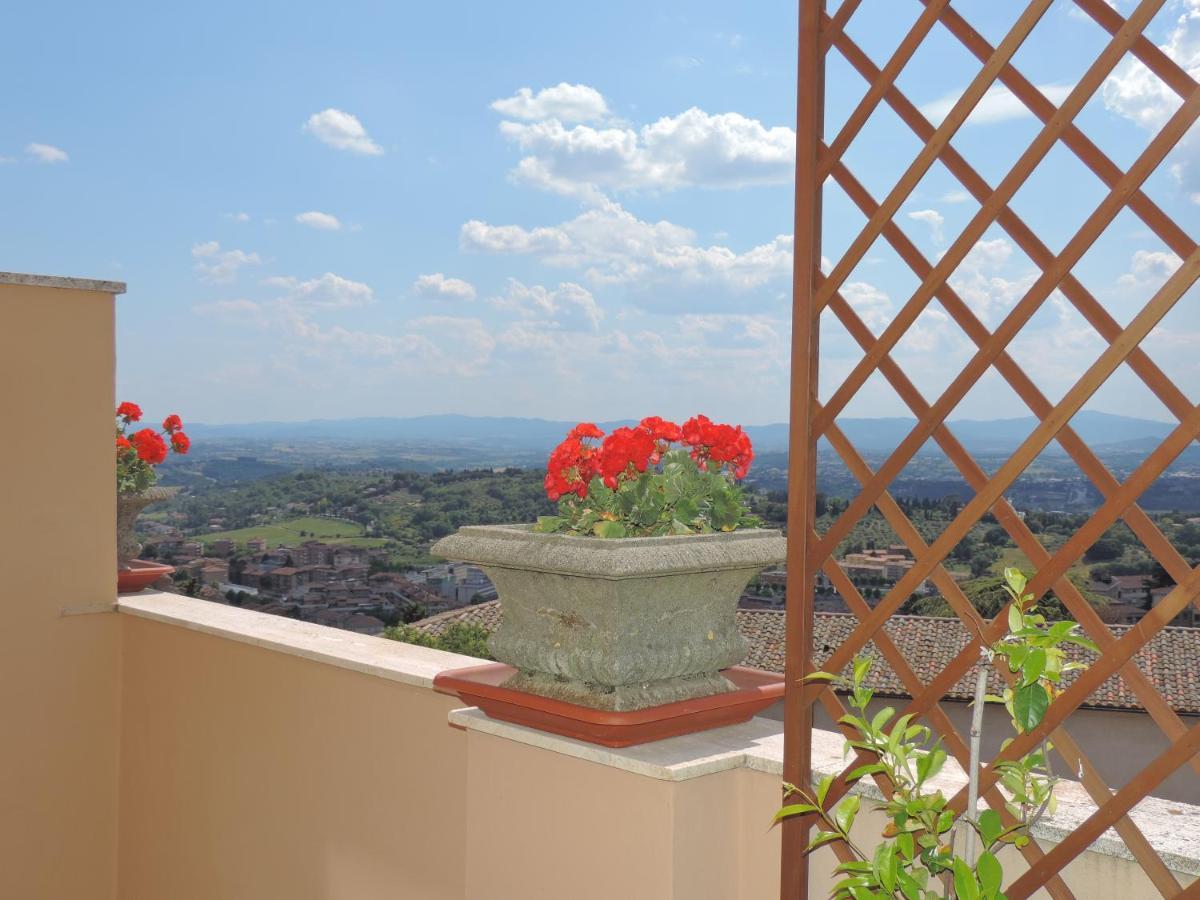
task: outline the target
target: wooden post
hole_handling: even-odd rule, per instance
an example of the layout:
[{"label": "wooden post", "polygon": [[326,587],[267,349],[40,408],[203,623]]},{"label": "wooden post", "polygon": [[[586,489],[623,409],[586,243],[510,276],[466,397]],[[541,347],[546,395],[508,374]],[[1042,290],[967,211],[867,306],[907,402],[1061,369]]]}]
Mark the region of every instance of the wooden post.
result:
[{"label": "wooden post", "polygon": [[[809,561],[808,545],[815,519],[816,457],[811,425],[817,391],[819,314],[814,301],[821,256],[821,185],[818,175],[818,153],[823,137],[824,99],[824,51],[820,42],[825,0],[800,0],[798,45],[790,420],[789,435],[786,667],[784,777],[788,782],[807,788],[811,779],[812,702],[802,683],[811,655],[814,569]],[[781,898],[806,900],[808,896],[808,863],[804,852],[811,822],[799,817],[785,818],[782,827]]]}]

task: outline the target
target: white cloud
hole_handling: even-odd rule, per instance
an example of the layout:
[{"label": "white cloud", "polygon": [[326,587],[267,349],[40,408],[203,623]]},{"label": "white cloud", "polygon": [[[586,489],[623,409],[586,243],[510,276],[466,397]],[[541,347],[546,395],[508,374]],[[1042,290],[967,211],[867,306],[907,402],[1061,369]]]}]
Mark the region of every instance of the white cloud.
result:
[{"label": "white cloud", "polygon": [[342,222],[334,215],[318,211],[307,211],[294,216],[296,222],[315,229],[335,231],[342,229]]},{"label": "white cloud", "polygon": [[942,243],[944,238],[943,231],[944,218],[938,211],[931,209],[918,210],[912,211],[907,213],[909,219],[926,223],[929,227],[933,241],[938,244]]},{"label": "white cloud", "polygon": [[69,156],[64,150],[52,145],[34,142],[26,145],[25,150],[27,154],[42,163],[63,163],[69,161]]},{"label": "white cloud", "polygon": [[440,316],[425,316],[410,321],[407,326],[424,341],[424,364],[439,373],[470,377],[485,374],[489,368],[492,353],[496,346],[496,340],[481,320],[475,318]]},{"label": "white cloud", "polygon": [[515,278],[509,278],[506,295],[489,299],[489,303],[498,309],[515,313],[525,318],[538,318],[550,320],[554,327],[570,331],[589,330],[594,331],[599,328],[603,313],[591,292],[580,285],[572,282],[562,282],[553,290],[540,285],[527,285]]},{"label": "white cloud", "polygon": [[[1153,131],[1161,127],[1181,105],[1182,99],[1139,60],[1129,55],[1104,83],[1102,93],[1105,106],[1110,110],[1131,120],[1143,128]],[[1193,79],[1200,79],[1200,0],[1184,0],[1183,10],[1166,40],[1160,47],[1164,53],[1182,67]],[[1169,156],[1171,173],[1195,203],[1200,203],[1200,129],[1192,128]]]},{"label": "white cloud", "polygon": [[878,336],[892,320],[893,305],[889,296],[877,287],[867,282],[846,282],[839,291],[861,320]]},{"label": "white cloud", "polygon": [[964,203],[972,199],[972,195],[964,190],[959,189],[949,191],[940,197],[941,202],[952,204]]},{"label": "white cloud", "polygon": [[236,212],[232,213],[228,213],[224,214],[226,218],[236,222],[242,223],[249,222],[251,218],[250,215],[244,212]]},{"label": "white cloud", "polygon": [[[992,124],[1009,120],[1034,116],[1026,104],[1005,87],[996,85],[989,88],[965,121],[965,125]],[[962,95],[963,89],[958,89],[920,106],[920,112],[936,125],[941,123]],[[1052,104],[1060,105],[1073,89],[1073,85],[1043,84],[1036,87]]]},{"label": "white cloud", "polygon": [[693,107],[675,116],[665,117],[639,128],[616,124],[598,127],[583,124],[568,126],[554,117],[522,122],[505,121],[500,124],[501,133],[526,153],[513,172],[514,180],[543,189],[600,203],[601,191],[672,190],[687,187],[736,188],[751,185],[786,184],[792,179],[796,134],[786,126],[767,127],[759,121],[736,113],[711,114]]},{"label": "white cloud", "polygon": [[1182,265],[1182,260],[1177,254],[1167,251],[1158,251],[1136,250],[1132,256],[1130,271],[1119,278],[1118,282],[1126,287],[1156,290]]},{"label": "white cloud", "polygon": [[989,326],[995,325],[1024,295],[1037,279],[1039,271],[1031,267],[1015,272],[1014,246],[1005,238],[979,240],[951,275],[949,283],[981,320]]},{"label": "white cloud", "polygon": [[218,283],[227,283],[233,281],[240,270],[246,267],[260,264],[261,260],[257,253],[244,251],[239,249],[223,250],[217,240],[192,245],[191,254],[196,261],[195,268],[203,280]]},{"label": "white cloud", "polygon": [[551,119],[572,122],[596,121],[606,118],[609,112],[605,99],[596,89],[586,85],[562,82],[555,86],[542,89],[535,96],[529,87],[521,87],[514,96],[494,101],[491,105],[492,109],[508,117],[528,121]]},{"label": "white cloud", "polygon": [[516,225],[494,226],[478,220],[470,220],[461,227],[460,244],[465,249],[497,253],[542,254],[567,250],[571,241],[561,229],[552,227],[538,227],[527,229]]},{"label": "white cloud", "polygon": [[218,318],[224,320],[253,320],[260,324],[264,322],[262,305],[252,300],[242,298],[240,299],[229,299],[197,304],[192,307],[193,312],[202,316]]},{"label": "white cloud", "polygon": [[682,70],[686,70],[701,67],[704,63],[702,58],[695,56],[683,54],[670,57],[666,60],[666,65],[672,68]]},{"label": "white cloud", "polygon": [[787,331],[787,323],[770,316],[711,313],[707,314],[686,314],[679,317],[680,335],[690,342],[698,340],[711,346],[736,347],[780,347],[784,341],[783,332]]},{"label": "white cloud", "polygon": [[351,280],[327,271],[319,277],[303,281],[291,276],[266,278],[263,284],[284,289],[287,293],[279,299],[281,303],[294,309],[341,309],[367,305],[374,302],[373,290],[367,284]]},{"label": "white cloud", "polygon": [[465,301],[475,300],[476,290],[474,286],[465,280],[445,276],[442,272],[420,275],[413,284],[412,289],[417,296],[426,299]]},{"label": "white cloud", "polygon": [[359,119],[352,114],[333,108],[328,108],[309,117],[303,129],[324,143],[338,149],[365,155],[382,155],[384,151],[369,135]]},{"label": "white cloud", "polygon": [[663,220],[655,223],[640,220],[613,201],[609,201],[557,226],[528,229],[514,225],[494,226],[476,219],[464,224],[459,238],[465,250],[530,255],[553,267],[582,269],[585,278],[595,284],[621,284],[670,304],[686,297],[696,300],[706,292],[719,291],[725,300],[732,295],[753,293],[775,285],[782,287],[791,275],[792,236],[780,235],[767,243],[741,253],[722,246],[697,246],[693,231]]}]

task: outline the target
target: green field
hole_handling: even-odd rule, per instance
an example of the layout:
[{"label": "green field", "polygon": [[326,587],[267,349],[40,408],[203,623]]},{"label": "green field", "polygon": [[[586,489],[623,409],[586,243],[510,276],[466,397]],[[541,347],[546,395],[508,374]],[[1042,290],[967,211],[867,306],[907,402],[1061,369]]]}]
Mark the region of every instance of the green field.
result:
[{"label": "green field", "polygon": [[281,545],[295,545],[306,540],[319,540],[331,544],[340,544],[368,548],[385,546],[389,543],[388,539],[363,537],[363,526],[347,520],[312,516],[305,516],[269,524],[227,531],[198,534],[193,537],[206,542],[225,539],[233,541],[243,550],[247,540],[258,537],[266,541],[269,549]]},{"label": "green field", "polygon": [[[1029,559],[1024,552],[1014,547],[1003,548],[1000,558],[989,567],[992,573],[1001,575],[1006,567],[1014,567],[1019,569],[1028,576],[1036,572],[1036,568]],[[1085,581],[1089,579],[1090,566],[1084,564],[1082,560],[1078,560],[1068,571],[1068,575],[1073,575]],[[1052,553],[1055,548],[1052,546],[1047,549]],[[1060,542],[1049,542],[1053,545]]]}]

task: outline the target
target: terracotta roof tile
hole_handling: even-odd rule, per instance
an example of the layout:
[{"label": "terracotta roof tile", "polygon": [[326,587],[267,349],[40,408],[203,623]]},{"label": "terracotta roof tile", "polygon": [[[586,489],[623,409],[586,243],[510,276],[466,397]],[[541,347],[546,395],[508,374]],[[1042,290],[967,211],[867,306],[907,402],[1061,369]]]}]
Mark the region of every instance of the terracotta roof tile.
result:
[{"label": "terracotta roof tile", "polygon": [[[1177,713],[1200,715],[1200,629],[1169,627],[1162,629],[1134,658],[1143,672]],[[931,682],[968,643],[967,633],[958,619],[895,615],[883,626],[923,684]],[[752,645],[745,665],[782,673],[785,656],[785,614],[779,610],[737,610],[740,628]],[[501,611],[499,600],[448,611],[415,623],[415,627],[432,634],[440,634],[453,622],[468,622],[492,631],[499,622]],[[816,612],[815,617],[814,651],[818,664],[831,655],[848,637],[859,620],[852,614]],[[1141,710],[1143,705],[1120,677],[1112,676],[1091,695],[1084,706],[1112,709]],[[881,695],[910,696],[899,679],[870,643],[867,650],[876,660],[869,678],[871,688]],[[966,700],[973,696],[973,669],[948,692],[948,698]],[[1095,656],[1085,649],[1068,646],[1068,658],[1089,663]],[[1120,639],[1132,626],[1108,626],[1114,637]],[[1001,687],[1000,675],[992,673],[990,691],[998,693]],[[1072,679],[1070,672],[1063,681]]]}]

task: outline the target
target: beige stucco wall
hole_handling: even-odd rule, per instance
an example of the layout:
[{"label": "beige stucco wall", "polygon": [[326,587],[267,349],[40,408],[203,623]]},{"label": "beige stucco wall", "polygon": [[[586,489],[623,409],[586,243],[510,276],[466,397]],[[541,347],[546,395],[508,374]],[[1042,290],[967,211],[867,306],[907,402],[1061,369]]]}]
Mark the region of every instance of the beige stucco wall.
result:
[{"label": "beige stucco wall", "polygon": [[462,898],[465,866],[465,736],[445,722],[454,700],[420,688],[173,626],[126,617],[121,781],[120,900],[378,900]]},{"label": "beige stucco wall", "polygon": [[0,633],[0,708],[4,715],[0,738],[0,897],[64,900],[108,898],[114,896],[116,851],[120,624],[116,613],[63,617],[62,608],[112,603],[115,592],[115,518],[111,418],[114,402],[114,302],[111,293],[0,284],[0,420],[4,423],[0,449],[0,537],[4,574],[0,596],[5,621]]}]

